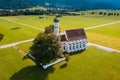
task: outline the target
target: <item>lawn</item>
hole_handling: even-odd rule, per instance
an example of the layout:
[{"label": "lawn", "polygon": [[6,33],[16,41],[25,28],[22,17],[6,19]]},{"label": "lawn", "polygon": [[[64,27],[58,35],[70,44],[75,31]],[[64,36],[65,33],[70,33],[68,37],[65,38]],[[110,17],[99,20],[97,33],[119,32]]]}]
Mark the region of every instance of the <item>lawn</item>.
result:
[{"label": "lawn", "polygon": [[23,55],[17,52],[15,49],[11,48],[7,48],[5,49],[0,49],[0,80],[11,80],[10,77],[14,74],[15,74],[22,69],[26,67],[35,65],[31,60],[27,60],[23,61]]},{"label": "lawn", "polygon": [[[6,44],[10,43],[24,40],[33,38],[40,32],[42,31],[35,29],[31,28],[18,24],[10,22],[0,19],[0,34],[1,32],[4,36],[3,40],[0,42],[0,45]],[[14,29],[14,28],[18,28],[19,29]]]},{"label": "lawn", "polygon": [[[119,68],[120,62],[120,54],[115,52],[111,53],[100,50],[94,47],[87,47],[89,48],[85,51],[81,53],[80,53],[70,56],[70,60],[66,65],[66,62],[64,61],[55,65],[54,66],[47,69],[48,70],[43,70],[38,67],[36,67],[32,61],[28,60],[22,61],[23,56],[17,52],[13,49],[12,48],[8,48],[0,50],[1,55],[0,56],[1,57],[0,59],[1,67],[0,65],[1,70],[0,75],[0,80],[119,80],[120,78],[120,66]],[[7,53],[6,51],[7,49]]]},{"label": "lawn", "polygon": [[90,30],[86,30],[88,38],[89,41],[95,43],[99,44],[113,48],[120,50],[120,44],[119,46],[120,42],[120,26],[119,28],[120,24],[120,23],[116,23],[118,24],[115,24],[103,27],[99,28],[92,29]]},{"label": "lawn", "polygon": [[[114,19],[108,19],[98,18],[98,16],[94,17],[88,16],[64,16],[60,18],[60,22],[61,32],[62,32],[67,29],[80,28],[82,28],[94,26],[107,23],[115,21]],[[15,17],[11,16],[13,17],[4,17],[7,19],[13,20],[19,22],[20,22],[34,26],[41,28],[45,28],[43,27],[53,24],[53,19],[56,17],[52,16],[45,16],[48,18],[41,19],[37,18],[40,16],[13,16]]]},{"label": "lawn", "polygon": [[[88,41],[103,45],[109,47],[114,48],[120,50],[120,45],[117,44],[120,44],[120,27],[119,28],[120,23],[118,23],[116,24],[110,25],[99,28],[92,29],[90,30],[86,30],[88,39]],[[28,39],[33,38],[41,31],[28,27],[18,24],[10,22],[0,19],[0,33],[3,33],[5,35],[3,40],[0,43],[0,45],[6,44],[10,43],[24,40]],[[111,22],[116,21],[118,21],[120,18],[119,16],[115,17],[117,16],[62,16],[64,17],[60,18],[60,24],[61,32],[65,31],[64,30],[76,28],[82,28],[94,26]],[[43,28],[48,25],[53,24],[53,22],[54,16],[47,16],[47,18],[43,19],[39,19],[37,15],[36,17],[35,15],[33,16],[14,16],[4,17],[4,18],[12,20],[19,22],[21,22],[29,25],[34,26],[41,28]],[[11,29],[16,27],[20,27],[20,29],[12,30]],[[24,35],[25,37],[22,36]]]},{"label": "lawn", "polygon": [[29,48],[31,47],[33,43],[31,42],[26,43],[17,45],[18,47],[27,53],[29,52]]}]

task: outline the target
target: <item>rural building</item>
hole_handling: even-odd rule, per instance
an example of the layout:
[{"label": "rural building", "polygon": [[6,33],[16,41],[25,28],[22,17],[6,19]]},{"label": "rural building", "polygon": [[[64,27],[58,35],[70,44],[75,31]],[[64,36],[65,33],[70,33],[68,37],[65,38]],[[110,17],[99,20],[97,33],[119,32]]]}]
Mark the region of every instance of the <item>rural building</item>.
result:
[{"label": "rural building", "polygon": [[54,33],[58,36],[60,36],[63,49],[63,52],[71,53],[72,52],[80,51],[86,49],[87,45],[87,39],[84,29],[77,29],[67,30],[62,34],[60,34],[60,29],[59,31],[60,26],[59,28],[59,22],[58,18],[55,18],[54,21]]}]

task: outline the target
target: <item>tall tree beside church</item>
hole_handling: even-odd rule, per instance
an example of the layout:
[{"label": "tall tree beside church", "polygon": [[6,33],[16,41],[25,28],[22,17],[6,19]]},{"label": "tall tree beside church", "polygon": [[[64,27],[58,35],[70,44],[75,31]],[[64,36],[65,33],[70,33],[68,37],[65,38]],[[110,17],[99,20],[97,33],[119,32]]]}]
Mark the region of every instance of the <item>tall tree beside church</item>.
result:
[{"label": "tall tree beside church", "polygon": [[57,59],[58,57],[62,52],[62,50],[59,36],[57,36],[52,32],[51,31],[52,26],[47,27],[45,29],[45,33],[39,33],[38,35],[33,42],[33,44],[31,48],[30,49],[30,53],[35,57],[37,61],[43,64],[46,64],[50,62],[51,61],[53,61]]},{"label": "tall tree beside church", "polygon": [[2,40],[4,35],[0,33],[0,42]]}]

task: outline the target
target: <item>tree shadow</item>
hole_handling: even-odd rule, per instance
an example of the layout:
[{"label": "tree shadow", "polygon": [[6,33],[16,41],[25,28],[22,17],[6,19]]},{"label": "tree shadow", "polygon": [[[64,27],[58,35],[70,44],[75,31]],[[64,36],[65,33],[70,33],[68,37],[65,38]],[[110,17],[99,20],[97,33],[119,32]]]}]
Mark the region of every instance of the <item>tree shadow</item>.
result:
[{"label": "tree shadow", "polygon": [[66,68],[67,67],[67,63],[63,64],[60,66],[60,69]]},{"label": "tree shadow", "polygon": [[49,69],[44,70],[40,68],[37,66],[29,66],[27,67],[26,67],[22,69],[16,73],[11,76],[10,79],[11,80],[48,80],[48,75],[53,73],[55,69],[52,67],[47,68]]}]

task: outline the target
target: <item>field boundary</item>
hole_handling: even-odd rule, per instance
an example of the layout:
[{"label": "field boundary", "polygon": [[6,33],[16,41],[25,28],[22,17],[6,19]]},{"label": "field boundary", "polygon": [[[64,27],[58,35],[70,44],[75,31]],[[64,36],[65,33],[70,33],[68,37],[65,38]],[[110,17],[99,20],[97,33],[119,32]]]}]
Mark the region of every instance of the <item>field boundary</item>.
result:
[{"label": "field boundary", "polygon": [[[116,51],[114,52],[120,52],[120,50],[115,50],[117,49],[110,48],[97,44],[95,44],[90,42],[86,45],[89,46],[94,46],[99,47],[97,48],[110,52]],[[31,42],[35,39],[33,38],[34,39],[30,39],[22,41],[12,43],[1,46],[0,45],[0,49],[11,47],[16,45],[24,43]],[[0,17],[0,19],[11,22],[22,25],[32,28],[39,30],[40,30],[44,31],[45,30],[41,28],[37,28],[36,26],[33,26],[23,23],[12,20],[6,19],[2,17]],[[120,21],[116,21],[112,22],[104,24],[99,25],[86,28],[83,29],[87,30],[96,28],[103,27],[109,25],[120,23]],[[61,34],[63,34],[62,32]]]},{"label": "field boundary", "polygon": [[116,22],[112,22],[104,24],[99,25],[86,28],[83,29],[87,30],[97,28],[106,26],[114,24],[120,23],[120,21],[114,21]]},{"label": "field boundary", "polygon": [[13,43],[8,44],[1,46],[0,45],[0,49],[2,49],[14,46],[20,44],[27,43],[28,42],[32,42],[34,39],[35,38],[26,40]]},{"label": "field boundary", "polygon": [[13,48],[23,55],[25,56],[26,54],[26,52],[22,50],[22,49],[17,46],[13,46]]},{"label": "field boundary", "polygon": [[97,44],[89,42],[88,42],[87,46],[94,46],[102,50],[109,52],[119,52],[120,54],[120,50],[118,50],[111,48],[107,47]]},{"label": "field boundary", "polygon": [[[111,48],[107,47],[97,44],[89,42],[88,42],[87,46],[93,46],[97,47],[102,50],[110,52],[115,52],[113,51],[117,52],[120,52],[120,50],[118,50]],[[31,42],[35,39],[33,38],[34,39],[30,39],[22,41],[9,44],[8,44],[1,46],[0,45],[0,49],[2,49],[15,46],[21,44],[29,42]]]},{"label": "field boundary", "polygon": [[36,27],[37,26],[33,26],[23,23],[12,20],[6,19],[2,17],[0,17],[0,19],[10,22],[18,24],[32,28],[39,30],[44,31],[44,29]]}]

